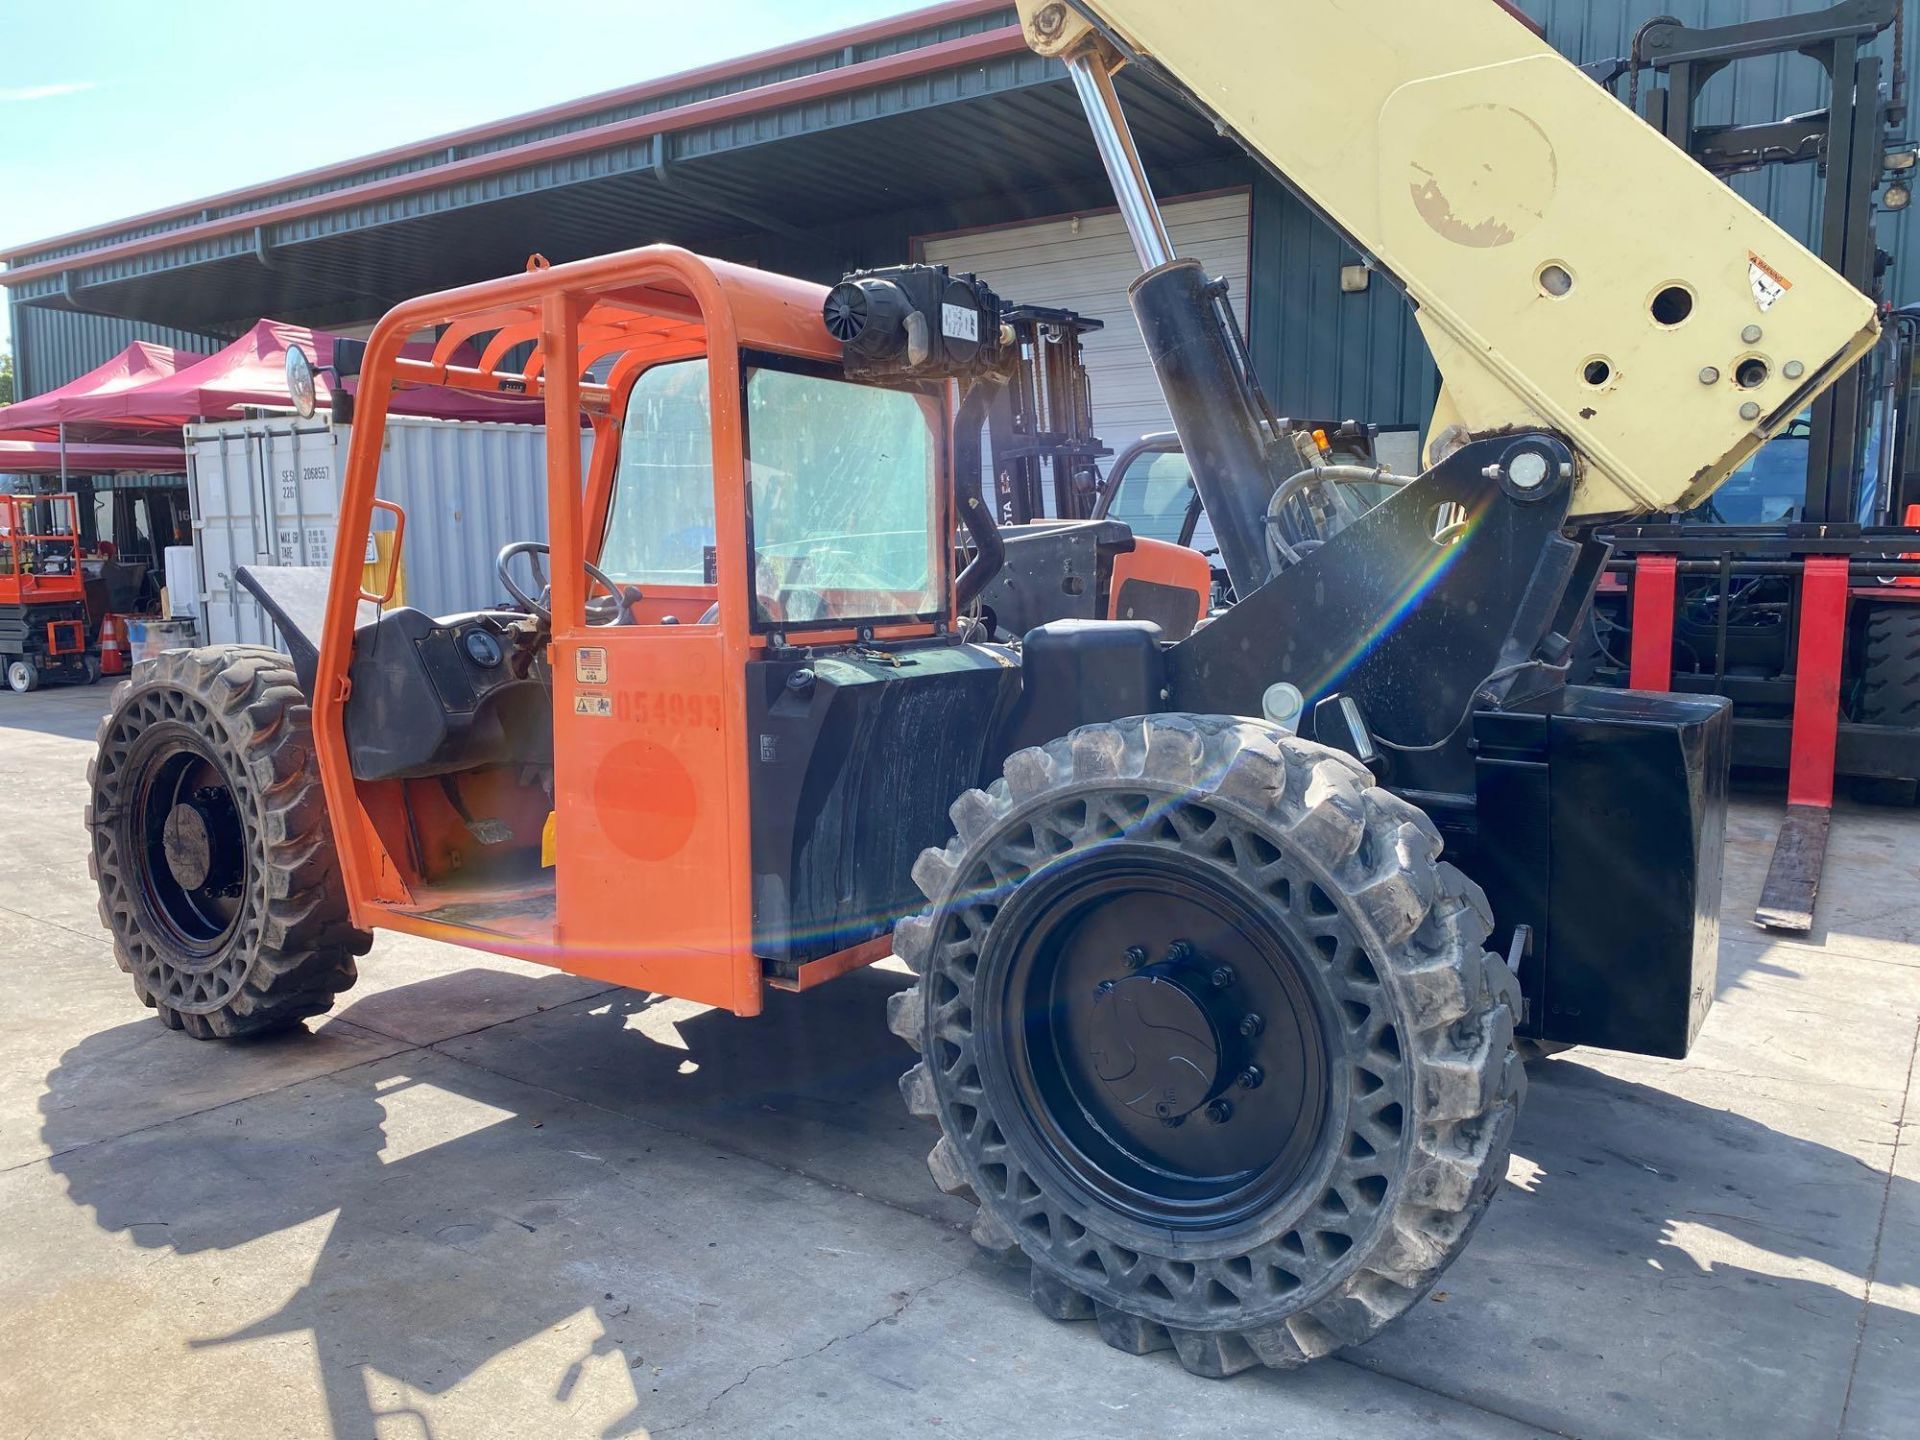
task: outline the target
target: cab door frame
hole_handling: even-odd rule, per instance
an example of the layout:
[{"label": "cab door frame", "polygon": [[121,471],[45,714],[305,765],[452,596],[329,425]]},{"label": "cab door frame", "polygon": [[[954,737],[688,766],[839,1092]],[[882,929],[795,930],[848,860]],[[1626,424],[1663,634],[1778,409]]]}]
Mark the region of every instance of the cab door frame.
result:
[{"label": "cab door frame", "polygon": [[[762,977],[751,947],[745,771],[745,661],[751,642],[744,600],[747,584],[739,332],[733,300],[750,305],[760,328],[816,344],[818,305],[799,305],[800,283],[744,272],[722,278],[712,262],[665,245],[527,273],[403,303],[384,316],[367,341],[356,423],[347,462],[312,711],[315,747],[353,923],[476,944],[475,939],[409,913],[405,868],[387,852],[352,773],[343,726],[361,576],[358,558],[371,525],[385,422],[396,385],[410,383],[502,390],[492,372],[509,339],[503,330],[478,368],[456,373],[451,349],[465,335],[511,323],[537,341],[518,393],[537,388],[544,401],[553,612],[582,620],[558,623],[554,632],[557,894],[554,942],[549,954],[482,944],[616,983],[656,990],[754,1015],[762,1008]],[[602,299],[629,316],[657,316],[703,327],[709,356],[720,615],[716,626],[585,627],[585,581],[580,564],[587,542],[578,433],[583,409],[581,325]],[[650,915],[631,904],[634,885],[610,894],[604,878],[649,862],[608,854],[587,809],[619,785],[601,782],[579,742],[592,731],[661,728],[635,716],[630,696],[624,725],[614,685],[614,716],[577,714],[583,649],[612,649],[617,634],[622,659],[636,665],[657,658],[668,675],[692,676],[701,699],[703,807],[673,866],[690,877],[678,917]],[[401,350],[417,333],[445,326],[431,363],[402,359]],[[708,694],[718,700],[718,725],[709,726]],[[679,728],[687,729],[684,688]],[[650,294],[667,305],[651,311]]]},{"label": "cab door frame", "polygon": [[[553,627],[550,645],[554,693],[557,926],[555,962],[564,969],[754,1015],[762,1007],[761,975],[751,949],[744,727],[747,618],[739,595],[747,569],[739,349],[724,299],[697,295],[706,329],[719,616],[716,624],[585,624],[587,546],[604,531],[604,516],[588,519],[577,435],[580,411],[578,367],[553,365],[546,386]],[[542,349],[551,357],[577,355],[582,299],[559,293],[544,301]],[[596,446],[596,469],[617,462]],[[621,431],[614,417],[606,439]]]}]

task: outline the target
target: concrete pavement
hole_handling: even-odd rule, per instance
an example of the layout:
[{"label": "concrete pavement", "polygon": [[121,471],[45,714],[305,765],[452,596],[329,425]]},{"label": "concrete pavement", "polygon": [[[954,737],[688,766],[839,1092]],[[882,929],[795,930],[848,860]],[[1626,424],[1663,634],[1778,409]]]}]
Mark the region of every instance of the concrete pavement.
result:
[{"label": "concrete pavement", "polygon": [[1107,1349],[1089,1325],[1052,1325],[1028,1306],[1023,1278],[981,1260],[923,1169],[928,1133],[904,1115],[894,1085],[910,1057],[883,1025],[899,972],[864,972],[745,1021],[414,940],[382,936],[337,1012],[305,1033],[243,1046],[202,1045],[163,1029],[133,998],[96,921],[79,818],[99,689],[0,696],[0,701],[0,1436],[1063,1435],[1067,1436],[1904,1437],[1920,1433],[1920,1108],[1913,1063],[1920,1018],[1920,814],[1846,809],[1838,820],[1817,929],[1804,943],[1775,943],[1749,926],[1779,807],[1743,799],[1731,821],[1720,1000],[1691,1059],[1680,1064],[1577,1051],[1537,1065],[1506,1185],[1466,1255],[1416,1313],[1350,1357],[1293,1374],[1197,1381],[1165,1354],[1138,1360]]}]

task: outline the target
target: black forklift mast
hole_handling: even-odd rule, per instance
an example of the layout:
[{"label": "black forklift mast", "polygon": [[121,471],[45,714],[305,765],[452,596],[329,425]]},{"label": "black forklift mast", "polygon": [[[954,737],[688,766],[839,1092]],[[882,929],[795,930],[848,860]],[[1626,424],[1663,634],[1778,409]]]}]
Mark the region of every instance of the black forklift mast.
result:
[{"label": "black forklift mast", "polygon": [[1003,306],[1000,323],[1012,331],[1014,359],[1010,376],[988,408],[987,423],[994,480],[995,518],[1000,525],[1025,525],[1051,516],[1067,520],[1090,518],[1097,496],[1099,477],[1096,461],[1113,453],[1093,433],[1091,389],[1082,353],[1081,336],[1103,328],[1103,322],[1065,310],[1031,305]]},{"label": "black forklift mast", "polygon": [[[1611,89],[1624,78],[1627,103],[1708,171],[1725,178],[1774,164],[1815,163],[1825,178],[1816,249],[1824,261],[1864,294],[1880,299],[1890,258],[1874,241],[1876,195],[1898,150],[1906,114],[1903,0],[1843,0],[1824,10],[1696,29],[1667,17],[1647,21],[1636,34],[1628,57],[1588,68]],[[1803,521],[1812,524],[1858,524],[1858,486],[1868,395],[1864,367],[1854,367],[1813,403]],[[1701,92],[1713,77],[1740,59],[1797,52],[1820,64],[1830,79],[1830,103],[1822,110],[1760,123],[1711,125],[1698,120]],[[1865,49],[1889,29],[1894,36],[1891,63]]]}]

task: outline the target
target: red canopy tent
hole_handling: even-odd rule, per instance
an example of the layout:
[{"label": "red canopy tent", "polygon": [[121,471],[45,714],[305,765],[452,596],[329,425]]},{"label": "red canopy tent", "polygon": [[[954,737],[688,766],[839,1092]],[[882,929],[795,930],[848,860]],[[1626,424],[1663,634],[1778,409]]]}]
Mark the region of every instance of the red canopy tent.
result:
[{"label": "red canopy tent", "polygon": [[264,320],[220,351],[169,373],[149,376],[143,383],[101,393],[72,396],[57,404],[57,418],[67,423],[148,424],[180,425],[196,419],[233,418],[247,405],[288,405],[283,367],[287,347],[298,342],[311,353],[316,349],[314,333],[306,328]]},{"label": "red canopy tent", "polygon": [[59,425],[81,419],[70,412],[74,403],[87,397],[115,397],[167,378],[204,357],[154,343],[136,341],[98,367],[60,387],[0,409],[0,431],[23,438],[56,438]]},{"label": "red canopy tent", "polygon": [[[334,335],[279,321],[263,320],[222,350],[165,374],[153,373],[141,383],[66,396],[47,408],[58,423],[124,426],[185,424],[191,421],[238,418],[247,408],[289,408],[291,403],[285,380],[285,358],[290,347],[300,345],[320,368],[332,362]],[[539,422],[543,417],[541,406],[447,390],[415,389],[396,396],[390,408],[395,413],[447,418]],[[323,406],[331,399],[323,376],[316,387]],[[0,427],[10,424],[7,410],[0,409]]]},{"label": "red canopy tent", "polygon": [[89,442],[70,442],[63,447],[57,440],[0,437],[0,474],[51,474],[90,475],[120,473],[165,474],[183,472],[187,466],[184,451],[177,446]]}]

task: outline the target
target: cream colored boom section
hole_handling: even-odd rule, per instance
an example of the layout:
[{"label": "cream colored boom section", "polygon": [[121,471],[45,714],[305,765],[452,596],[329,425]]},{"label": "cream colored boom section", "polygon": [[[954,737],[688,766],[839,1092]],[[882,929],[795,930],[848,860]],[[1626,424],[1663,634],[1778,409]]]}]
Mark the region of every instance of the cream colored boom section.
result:
[{"label": "cream colored boom section", "polygon": [[1058,56],[1095,46],[1117,60],[1086,19],[1092,16],[1132,56],[1152,63],[1326,214],[1406,289],[1445,383],[1434,433],[1455,422],[1476,434],[1540,425],[1565,434],[1583,458],[1572,510],[1580,517],[1690,508],[1872,346],[1879,327],[1870,301],[1490,0],[1075,0],[1017,0],[1030,47]]}]

